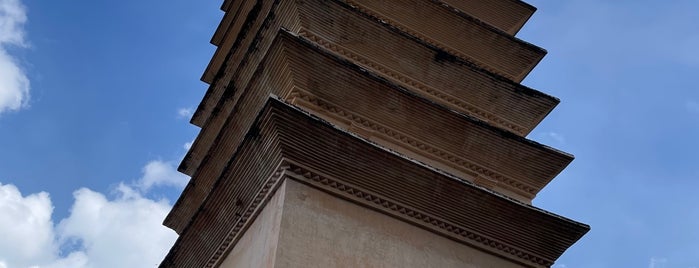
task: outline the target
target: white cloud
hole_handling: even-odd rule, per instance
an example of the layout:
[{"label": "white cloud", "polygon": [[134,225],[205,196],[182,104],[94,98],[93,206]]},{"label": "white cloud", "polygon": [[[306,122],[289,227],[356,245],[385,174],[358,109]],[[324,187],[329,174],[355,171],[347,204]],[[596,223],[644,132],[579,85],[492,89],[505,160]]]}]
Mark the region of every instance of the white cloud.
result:
[{"label": "white cloud", "polygon": [[[28,267],[45,268],[137,267],[154,267],[158,265],[178,236],[172,231],[161,225],[170,208],[167,199],[153,200],[144,197],[137,191],[121,183],[117,190],[117,197],[111,200],[102,194],[85,188],[74,191],[75,202],[68,217],[64,219],[55,227],[51,221],[52,207],[49,195],[44,192],[23,197],[15,185],[0,185],[0,249],[0,268]],[[59,247],[68,245],[71,249],[63,257],[59,255]]]},{"label": "white cloud", "polygon": [[25,8],[19,0],[0,0],[0,44],[4,44],[25,45],[23,26],[27,19]]},{"label": "white cloud", "polygon": [[84,268],[91,267],[88,264],[88,256],[82,251],[76,251],[71,253],[64,258],[57,259],[45,265],[38,266],[34,266],[31,268]]},{"label": "white cloud", "polygon": [[0,114],[7,111],[18,110],[26,106],[29,98],[30,84],[29,80],[24,72],[17,63],[16,59],[9,54],[5,48],[9,45],[19,46],[22,47],[26,45],[25,42],[23,26],[27,19],[25,8],[19,0],[0,0],[0,75],[0,106]]},{"label": "white cloud", "polygon": [[189,180],[189,177],[177,171],[175,167],[172,163],[159,160],[155,160],[148,163],[143,169],[143,177],[136,183],[139,189],[145,192],[154,186],[169,186],[184,187]]},{"label": "white cloud", "polygon": [[191,108],[180,108],[178,111],[178,117],[181,118],[188,118],[192,116],[193,114],[193,109]]},{"label": "white cloud", "polygon": [[[135,187],[139,189],[142,193],[149,191],[152,187],[161,186],[171,186],[180,188],[184,188],[190,179],[188,176],[177,171],[176,165],[171,161],[154,160],[147,163],[142,170],[142,177],[134,183]],[[184,144],[183,147],[185,150],[189,150],[194,142],[192,141]]]},{"label": "white cloud", "polygon": [[58,251],[54,241],[53,225],[51,218],[53,208],[48,194],[43,192],[26,196],[22,196],[19,190],[14,185],[4,185],[0,183],[0,267],[27,267],[35,262],[41,262],[50,261]]},{"label": "white cloud", "polygon": [[61,221],[56,229],[61,242],[80,241],[83,249],[64,259],[68,264],[83,263],[85,267],[153,267],[160,263],[169,248],[177,238],[177,234],[161,225],[170,208],[167,200],[153,200],[145,198],[127,186],[122,184],[119,188],[119,196],[113,200],[109,200],[103,195],[85,188],[77,190],[74,194],[75,201],[69,217]]},{"label": "white cloud", "polygon": [[104,195],[86,188],[81,188],[73,193],[75,201],[68,216],[55,225],[52,220],[53,207],[48,193],[44,192],[25,196],[13,185],[4,185],[0,183],[0,268],[30,267],[35,268],[154,267],[158,265],[177,238],[176,233],[163,226],[162,222],[171,208],[166,199],[153,200],[143,196],[154,186],[173,186],[182,187],[188,182],[188,177],[177,172],[172,163],[158,160],[145,164],[141,178],[129,185],[121,183],[115,189],[116,197],[111,199]]}]

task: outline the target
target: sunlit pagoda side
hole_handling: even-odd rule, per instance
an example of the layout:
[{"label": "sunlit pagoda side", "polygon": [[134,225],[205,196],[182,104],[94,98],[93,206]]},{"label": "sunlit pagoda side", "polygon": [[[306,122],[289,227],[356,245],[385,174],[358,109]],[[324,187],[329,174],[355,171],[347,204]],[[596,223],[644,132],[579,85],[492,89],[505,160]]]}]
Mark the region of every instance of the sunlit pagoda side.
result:
[{"label": "sunlit pagoda side", "polygon": [[573,156],[524,138],[560,102],[556,98],[519,84],[547,52],[514,36],[535,11],[534,7],[518,0],[259,0],[225,0],[222,6],[224,16],[211,41],[218,47],[201,80],[211,84],[191,121],[202,129],[178,170],[193,177],[163,223],[181,235],[160,266],[163,267],[549,267],[589,230],[589,226],[531,206],[532,199],[573,160]]}]

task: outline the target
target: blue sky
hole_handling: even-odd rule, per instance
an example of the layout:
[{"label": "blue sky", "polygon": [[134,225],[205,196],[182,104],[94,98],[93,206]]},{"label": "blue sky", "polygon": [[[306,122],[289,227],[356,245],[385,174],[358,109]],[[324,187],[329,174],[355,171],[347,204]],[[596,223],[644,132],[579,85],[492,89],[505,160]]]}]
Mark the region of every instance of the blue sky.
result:
[{"label": "blue sky", "polygon": [[[221,17],[218,1],[86,1],[0,0],[0,212],[10,216],[0,217],[0,267],[107,267],[117,259],[122,264],[130,262],[153,268],[177,236],[159,224],[188,179],[173,171],[199,130],[188,123],[190,113],[200,101],[207,86],[198,80],[215,48],[208,42]],[[576,155],[576,160],[535,199],[534,205],[592,225],[592,231],[568,251],[554,267],[626,267],[681,268],[699,267],[699,197],[695,189],[699,188],[699,97],[695,80],[699,72],[699,4],[695,1],[617,1],[583,0],[558,1],[530,0],[539,10],[517,36],[547,49],[549,53],[523,83],[560,98],[562,102],[528,137]],[[143,249],[127,247],[139,241],[136,233],[157,245]]]}]

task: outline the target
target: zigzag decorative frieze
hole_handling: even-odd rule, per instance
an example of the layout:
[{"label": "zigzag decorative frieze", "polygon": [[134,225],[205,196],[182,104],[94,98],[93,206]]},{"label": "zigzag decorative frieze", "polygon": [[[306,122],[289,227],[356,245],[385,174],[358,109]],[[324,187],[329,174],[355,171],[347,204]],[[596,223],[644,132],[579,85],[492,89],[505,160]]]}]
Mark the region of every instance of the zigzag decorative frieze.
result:
[{"label": "zigzag decorative frieze", "polygon": [[433,88],[390,69],[366,58],[346,48],[331,42],[308,31],[302,28],[299,32],[299,36],[304,37],[325,48],[353,60],[358,63],[364,65],[403,83],[421,91],[437,99],[457,107],[461,108],[461,111],[473,117],[485,119],[486,121],[503,128],[508,129],[520,135],[526,135],[527,131],[525,128],[502,118],[492,113],[486,111],[481,108],[463,101],[440,90]]},{"label": "zigzag decorative frieze", "polygon": [[220,264],[223,256],[233,248],[244,232],[244,229],[250,225],[272,196],[277,188],[287,177],[308,182],[320,188],[329,188],[332,192],[340,194],[354,201],[390,211],[395,215],[411,222],[419,224],[462,241],[499,252],[540,265],[551,266],[553,262],[498,241],[476,233],[466,228],[401,204],[338,180],[311,170],[289,160],[284,160],[263,185],[257,193],[252,201],[238,219],[224,239],[209,259],[205,267],[215,267]]},{"label": "zigzag decorative frieze", "polygon": [[388,24],[427,43],[448,53],[463,59],[468,59],[480,67],[492,73],[499,74],[515,81],[515,78],[505,73],[500,72],[477,60],[447,46],[443,45],[436,41],[417,31],[411,29],[384,15],[364,7],[355,1],[349,0],[342,0],[343,2],[364,13],[377,19],[383,23]]},{"label": "zigzag decorative frieze", "polygon": [[221,258],[227,254],[237,242],[244,232],[244,229],[249,226],[264,207],[265,203],[272,197],[276,189],[283,180],[285,170],[289,169],[289,167],[286,163],[282,162],[277,169],[267,180],[260,189],[247,207],[237,220],[233,228],[229,232],[226,237],[209,259],[205,267],[209,268],[218,266]]},{"label": "zigzag decorative frieze", "polygon": [[466,242],[499,251],[527,261],[548,267],[553,264],[553,262],[534,255],[474,232],[462,226],[459,226],[439,218],[411,208],[394,201],[381,197],[375,194],[330,177],[311,170],[291,161],[287,161],[288,169],[285,174],[295,178],[305,180],[321,188],[331,188],[332,192],[338,193],[353,200],[370,205],[370,206],[392,211],[394,215],[422,225],[432,229],[438,230],[442,233]]},{"label": "zigzag decorative frieze", "polygon": [[357,115],[319,98],[311,94],[304,90],[294,87],[286,99],[294,104],[294,98],[302,100],[307,103],[348,121],[353,122],[382,134],[387,137],[414,150],[445,160],[457,167],[464,168],[471,172],[491,179],[495,181],[503,183],[513,190],[529,198],[533,197],[537,190],[533,187],[522,182],[508,177],[504,175],[464,159],[446,151],[424,143],[414,138]]}]

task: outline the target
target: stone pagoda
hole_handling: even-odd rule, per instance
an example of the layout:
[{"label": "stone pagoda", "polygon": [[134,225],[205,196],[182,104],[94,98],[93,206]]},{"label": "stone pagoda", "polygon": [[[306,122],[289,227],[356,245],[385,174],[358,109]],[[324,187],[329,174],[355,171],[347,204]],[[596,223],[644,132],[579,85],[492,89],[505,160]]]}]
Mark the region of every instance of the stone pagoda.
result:
[{"label": "stone pagoda", "polygon": [[517,0],[227,0],[222,5],[224,16],[211,42],[218,47],[202,78],[210,86],[191,121],[202,129],[178,170],[193,177],[163,223],[180,235],[160,267],[549,267],[590,228],[586,225],[531,206],[532,198],[572,161],[573,156],[524,138],[560,101],[556,98],[519,84],[545,54],[545,50],[514,37],[536,8]]}]

